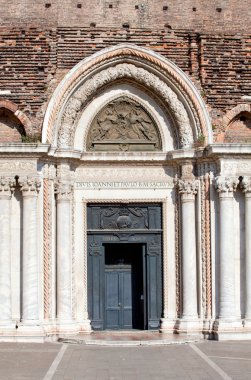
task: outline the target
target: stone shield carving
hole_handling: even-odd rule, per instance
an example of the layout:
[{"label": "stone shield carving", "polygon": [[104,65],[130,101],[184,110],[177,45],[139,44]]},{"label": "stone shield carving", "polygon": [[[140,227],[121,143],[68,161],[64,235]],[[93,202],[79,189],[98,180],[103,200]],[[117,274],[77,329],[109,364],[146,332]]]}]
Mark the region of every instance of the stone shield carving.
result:
[{"label": "stone shield carving", "polygon": [[115,151],[120,150],[125,151],[129,150],[130,151],[159,150],[161,146],[158,131],[156,126],[150,115],[139,105],[127,97],[121,97],[110,103],[99,112],[94,119],[90,128],[87,139],[87,150],[104,151]]}]

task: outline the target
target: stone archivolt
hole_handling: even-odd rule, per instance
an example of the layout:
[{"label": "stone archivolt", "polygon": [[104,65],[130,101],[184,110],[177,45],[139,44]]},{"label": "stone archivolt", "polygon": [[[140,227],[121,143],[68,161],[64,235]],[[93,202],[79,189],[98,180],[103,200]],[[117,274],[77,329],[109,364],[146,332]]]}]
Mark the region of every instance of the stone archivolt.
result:
[{"label": "stone archivolt", "polygon": [[[58,143],[57,141],[61,124],[61,115],[64,114],[65,120],[70,126],[72,117],[76,116],[83,104],[82,98],[77,95],[78,89],[84,86],[87,92],[83,91],[83,96],[90,97],[91,94],[95,94],[100,87],[108,84],[117,79],[126,78],[130,80],[134,79],[136,83],[143,84],[158,96],[160,96],[167,104],[182,134],[182,124],[186,130],[189,126],[193,131],[193,141],[201,134],[205,136],[207,142],[212,142],[212,132],[210,119],[199,93],[188,77],[177,67],[172,62],[149,50],[138,46],[123,44],[106,49],[95,54],[91,57],[87,58],[74,67],[64,80],[60,84],[56,90],[49,105],[45,118],[43,130],[43,141],[51,142],[54,147],[59,146],[69,147],[70,145]],[[169,93],[174,93],[176,100],[170,101],[166,98],[166,94],[162,97],[163,87],[169,88]],[[127,67],[123,75],[121,66],[118,62],[126,65],[135,67],[137,72],[132,73]],[[184,147],[190,145],[181,141],[180,146]],[[115,68],[119,68],[119,73],[114,76]],[[151,72],[144,69],[147,66],[151,67]],[[181,107],[177,107],[179,102],[183,108],[181,112]],[[141,67],[134,66],[135,61]],[[182,94],[182,99],[175,94]],[[186,120],[183,118],[185,109]],[[172,88],[176,88],[177,91],[173,92]],[[67,131],[61,131],[62,136],[63,134]],[[147,78],[145,73],[150,74]],[[69,107],[67,112],[65,106]],[[159,78],[166,78],[164,81]],[[93,75],[94,71],[98,74]],[[105,76],[105,80],[101,79]],[[133,63],[131,66],[129,62]]]},{"label": "stone archivolt", "polygon": [[122,97],[112,102],[111,102],[99,112],[94,119],[91,125],[87,139],[87,150],[104,150],[108,151],[113,150],[160,150],[161,144],[156,125],[148,113],[139,105],[127,97]]},{"label": "stone archivolt", "polygon": [[132,79],[139,83],[144,85],[149,88],[161,98],[171,112],[179,130],[179,143],[180,147],[188,147],[192,145],[194,138],[188,115],[184,106],[175,93],[175,92],[155,75],[142,68],[137,67],[131,64],[123,63],[102,71],[85,82],[75,93],[68,102],[65,108],[61,121],[57,138],[59,147],[72,147],[73,143],[76,125],[76,120],[79,120],[79,114],[83,109],[86,103],[99,89],[112,82],[119,79]]}]

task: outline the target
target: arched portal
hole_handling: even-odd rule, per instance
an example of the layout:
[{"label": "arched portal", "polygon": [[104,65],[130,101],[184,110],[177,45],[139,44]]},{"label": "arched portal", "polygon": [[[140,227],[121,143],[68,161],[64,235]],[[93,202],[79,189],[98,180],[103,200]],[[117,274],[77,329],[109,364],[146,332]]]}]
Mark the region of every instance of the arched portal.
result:
[{"label": "arched portal", "polygon": [[[57,317],[61,323],[76,318],[85,329],[125,329],[130,328],[175,330],[178,316],[184,319],[182,329],[199,329],[202,302],[199,295],[200,279],[197,272],[196,223],[198,209],[194,200],[198,190],[194,167],[195,148],[201,140],[205,144],[212,142],[212,133],[208,113],[198,91],[186,74],[170,61],[151,51],[137,46],[125,44],[106,49],[82,61],[69,72],[53,94],[45,116],[42,141],[50,144],[50,155],[54,155],[57,165],[55,183],[56,194],[57,242]],[[184,239],[188,244],[179,245],[179,239]],[[181,255],[185,268],[181,271]],[[186,291],[181,291],[181,282]]]}]

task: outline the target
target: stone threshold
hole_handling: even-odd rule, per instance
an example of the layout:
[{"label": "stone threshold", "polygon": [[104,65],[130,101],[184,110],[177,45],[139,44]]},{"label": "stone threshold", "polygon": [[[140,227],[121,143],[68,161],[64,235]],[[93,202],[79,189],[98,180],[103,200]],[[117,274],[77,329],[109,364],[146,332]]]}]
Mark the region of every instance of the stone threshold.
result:
[{"label": "stone threshold", "polygon": [[68,337],[60,336],[58,338],[58,342],[62,343],[73,344],[80,344],[96,346],[153,346],[157,346],[177,344],[182,344],[195,342],[202,341],[203,339],[202,335],[171,334],[161,333],[157,331],[137,331],[134,330],[130,331],[105,331],[99,332],[95,331],[90,334],[80,334],[73,336],[66,336]]}]

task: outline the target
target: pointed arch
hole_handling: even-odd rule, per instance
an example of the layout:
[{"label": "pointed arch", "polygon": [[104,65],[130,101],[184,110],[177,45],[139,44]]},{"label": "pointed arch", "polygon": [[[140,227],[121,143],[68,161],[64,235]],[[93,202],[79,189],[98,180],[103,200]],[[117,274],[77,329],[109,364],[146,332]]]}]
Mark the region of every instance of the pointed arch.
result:
[{"label": "pointed arch", "polygon": [[203,101],[198,91],[187,75],[169,60],[150,50],[133,45],[124,44],[103,50],[83,60],[70,71],[56,89],[48,106],[44,121],[42,141],[51,143],[53,147],[73,148],[76,123],[88,102],[101,90],[113,83],[128,82],[137,84],[148,91],[161,100],[164,105],[171,113],[179,131],[180,139],[179,147],[190,147],[199,136],[203,134],[207,143],[212,143],[212,133],[210,119]]}]

